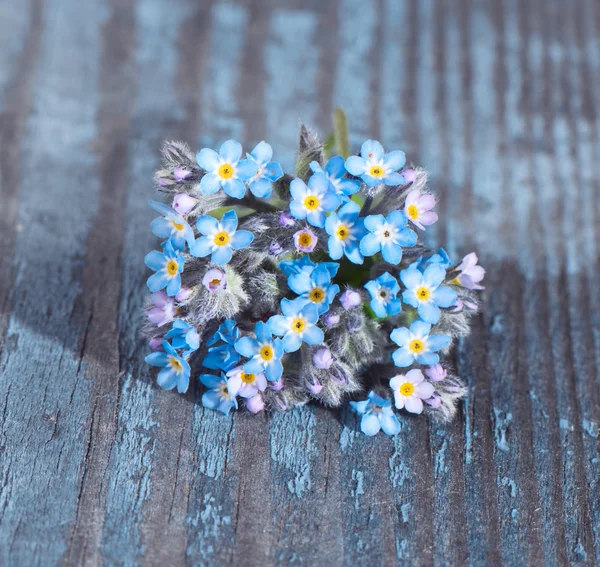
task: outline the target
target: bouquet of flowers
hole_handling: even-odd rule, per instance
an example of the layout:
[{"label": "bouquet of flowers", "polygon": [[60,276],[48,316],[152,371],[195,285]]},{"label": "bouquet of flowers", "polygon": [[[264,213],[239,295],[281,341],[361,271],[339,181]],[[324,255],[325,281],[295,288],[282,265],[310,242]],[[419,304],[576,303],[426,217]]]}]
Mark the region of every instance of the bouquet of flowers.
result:
[{"label": "bouquet of flowers", "polygon": [[160,368],[156,379],[163,389],[187,392],[191,376],[198,377],[205,388],[202,405],[227,414],[241,403],[253,414],[266,410],[286,411],[315,399],[330,407],[348,402],[361,417],[361,431],[370,436],[381,430],[392,436],[400,430],[399,410],[449,420],[467,389],[444,361],[455,338],[469,334],[469,318],[478,308],[477,295],[484,272],[473,252],[455,265],[442,248],[434,252],[419,242],[418,234],[437,221],[436,198],[427,189],[427,173],[420,168],[406,168],[404,151],[385,152],[381,144],[371,139],[363,143],[359,155],[349,155],[346,118],[338,109],[334,116],[334,133],[323,143],[308,129],[301,125],[295,173],[284,173],[264,140],[243,158],[241,145],[232,139],[223,143],[218,152],[206,147],[194,155],[185,143],[169,142],[163,147],[164,166],[155,174],[158,191],[168,196],[170,204],[149,201],[159,216],[150,224],[154,234],[163,240],[160,250],[151,251],[144,260],[154,274],[149,277],[146,332],[153,352],[146,357],[147,363]]}]

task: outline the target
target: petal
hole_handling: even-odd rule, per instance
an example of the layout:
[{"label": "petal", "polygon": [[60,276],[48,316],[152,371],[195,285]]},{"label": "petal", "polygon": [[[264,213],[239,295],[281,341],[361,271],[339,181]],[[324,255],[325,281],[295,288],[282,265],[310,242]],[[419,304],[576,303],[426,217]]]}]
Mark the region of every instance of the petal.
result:
[{"label": "petal", "polygon": [[338,214],[341,221],[345,223],[354,222],[358,216],[360,212],[360,205],[354,201],[350,201],[339,209]]},{"label": "petal", "polygon": [[196,224],[197,229],[201,234],[206,235],[210,235],[216,233],[218,230],[218,222],[215,218],[211,216],[205,215],[206,216],[201,216],[197,219]]},{"label": "petal", "polygon": [[343,177],[345,173],[345,159],[341,156],[335,156],[330,158],[325,167],[325,171],[331,178],[336,179]]},{"label": "petal", "polygon": [[423,277],[421,272],[415,267],[410,267],[400,272],[400,278],[402,282],[408,290],[412,290],[422,286],[423,284]]},{"label": "petal", "polygon": [[352,240],[346,243],[344,250],[346,256],[352,263],[357,264],[362,264],[364,260],[359,248],[359,242]]},{"label": "petal", "polygon": [[427,323],[435,324],[439,321],[441,314],[440,309],[432,302],[419,302],[417,309],[420,318]]},{"label": "petal", "polygon": [[362,158],[358,156],[350,156],[345,163],[345,167],[347,171],[351,174],[356,176],[360,176],[365,173],[367,169],[367,165],[366,161]]},{"label": "petal", "polygon": [[400,430],[400,423],[397,418],[393,413],[389,414],[383,413],[380,418],[381,427],[385,434],[392,436],[398,434]]},{"label": "petal", "polygon": [[297,219],[306,219],[307,211],[303,204],[298,200],[292,200],[289,206],[291,215]]},{"label": "petal", "polygon": [[275,381],[280,379],[283,371],[283,365],[279,360],[275,360],[266,366],[265,373],[266,376],[269,381]]},{"label": "petal", "polygon": [[330,183],[326,176],[322,173],[315,173],[308,179],[308,186],[313,193],[323,196],[330,191]]},{"label": "petal", "polygon": [[387,316],[387,312],[384,303],[383,304],[380,300],[374,299],[369,303],[371,308],[377,316],[378,317],[383,318]]},{"label": "petal", "polygon": [[334,236],[331,236],[328,241],[328,250],[330,258],[334,260],[338,260],[343,256],[344,252],[344,248],[339,239]]},{"label": "petal", "polygon": [[259,349],[259,345],[257,341],[250,337],[242,337],[235,343],[234,347],[237,352],[241,355],[247,358],[251,358],[257,353]]},{"label": "petal", "polygon": [[251,244],[254,239],[254,235],[250,232],[245,230],[238,230],[233,236],[231,240],[231,247],[235,250],[243,249],[247,247]]},{"label": "petal", "polygon": [[389,316],[395,315],[401,312],[402,310],[401,301],[398,299],[391,299],[388,304],[387,307],[387,312]]},{"label": "petal", "polygon": [[190,245],[190,255],[197,257],[204,257],[210,255],[214,247],[214,242],[207,237],[203,236],[195,240],[195,242]]},{"label": "petal", "polygon": [[252,159],[253,158],[257,164],[263,166],[270,162],[272,158],[273,152],[271,145],[264,141],[259,142],[251,152]]},{"label": "petal", "polygon": [[308,189],[305,183],[300,179],[296,178],[291,181],[290,186],[290,192],[294,200],[298,200],[299,201],[303,199],[308,193]]},{"label": "petal", "polygon": [[381,249],[381,245],[378,239],[373,233],[369,233],[363,237],[360,243],[360,252],[365,256],[371,256],[377,253]]},{"label": "petal", "polygon": [[369,436],[373,436],[377,434],[381,429],[381,425],[379,419],[374,415],[369,413],[365,413],[361,420],[361,430],[365,435]]},{"label": "petal", "polygon": [[288,285],[292,291],[299,295],[309,292],[313,285],[312,279],[310,274],[304,271],[293,275],[288,278]]},{"label": "petal", "polygon": [[349,403],[353,410],[357,413],[361,415],[364,414],[369,404],[369,400],[364,400],[362,401],[350,401]]},{"label": "petal", "polygon": [[179,273],[171,278],[166,287],[166,293],[170,296],[174,296],[178,293],[181,288],[181,277]]},{"label": "petal", "polygon": [[428,336],[431,329],[431,325],[423,321],[419,320],[415,320],[410,326],[410,330],[413,334],[419,338],[423,338]]},{"label": "petal", "polygon": [[407,380],[413,384],[419,384],[423,382],[424,378],[423,373],[418,369],[413,369],[408,372],[407,373],[405,377],[406,379]]},{"label": "petal", "polygon": [[173,222],[163,217],[160,217],[153,220],[150,225],[152,233],[160,238],[169,238],[174,229]]},{"label": "petal", "polygon": [[318,311],[316,306],[312,303],[307,303],[302,309],[301,313],[305,320],[311,325],[317,324],[318,316]]},{"label": "petal", "polygon": [[405,327],[401,327],[393,330],[390,335],[390,339],[399,346],[403,346],[409,342],[411,338],[411,334],[409,330]]},{"label": "petal", "polygon": [[257,358],[258,357],[254,357],[244,364],[243,367],[244,372],[248,373],[252,373],[256,374],[256,373],[264,371],[264,365],[261,359]]},{"label": "petal", "polygon": [[359,191],[361,185],[360,181],[353,179],[343,179],[338,182],[337,190],[343,194],[343,195],[348,196],[354,194]]},{"label": "petal", "polygon": [[434,388],[432,384],[428,382],[424,382],[418,383],[415,387],[415,395],[422,399],[427,399],[432,396],[434,392]]},{"label": "petal", "polygon": [[324,338],[324,334],[322,330],[315,326],[311,326],[306,329],[303,334],[303,339],[307,344],[312,345],[318,344],[323,342]]},{"label": "petal", "polygon": [[391,264],[397,265],[401,261],[402,255],[402,250],[401,246],[395,244],[387,243],[383,243],[381,248],[382,252],[383,259],[387,262]]},{"label": "petal", "polygon": [[238,162],[242,154],[242,147],[240,143],[232,139],[230,139],[223,143],[220,148],[219,152],[219,156],[227,163],[232,164]]},{"label": "petal", "polygon": [[158,271],[163,269],[167,262],[164,254],[154,249],[145,256],[145,263],[148,267],[154,271]]},{"label": "petal", "polygon": [[283,171],[281,165],[277,162],[270,162],[265,168],[265,176],[269,181],[273,182],[283,177]]},{"label": "petal", "polygon": [[213,389],[218,388],[222,381],[220,377],[215,375],[209,374],[204,374],[199,376],[201,383],[208,388]]},{"label": "petal", "polygon": [[213,194],[217,192],[221,187],[221,178],[217,174],[209,173],[202,177],[200,184],[200,189],[203,194]]},{"label": "petal", "polygon": [[447,308],[455,304],[457,298],[457,294],[452,288],[445,286],[440,286],[435,290],[434,295],[434,300],[437,304],[439,306],[443,308]]},{"label": "petal", "polygon": [[287,352],[293,352],[297,351],[300,347],[302,343],[302,339],[298,333],[289,333],[282,339],[284,350]]},{"label": "petal", "polygon": [[391,186],[401,185],[405,184],[405,180],[403,176],[395,171],[384,176],[381,181],[386,185]]},{"label": "petal", "polygon": [[374,232],[378,228],[383,225],[386,221],[385,216],[378,214],[380,215],[371,215],[367,216],[364,220],[364,224],[365,228],[371,232]]},{"label": "petal", "polygon": [[384,154],[384,150],[382,146],[378,141],[374,140],[367,140],[362,144],[361,149],[361,155],[365,160],[369,160],[374,162],[381,160]]},{"label": "petal", "polygon": [[438,221],[438,217],[437,213],[430,211],[425,211],[420,214],[419,219],[422,225],[429,226],[437,222]]},{"label": "petal", "polygon": [[246,190],[244,183],[238,178],[232,178],[222,183],[224,191],[227,195],[233,198],[240,199],[244,197]]},{"label": "petal", "polygon": [[202,405],[209,409],[217,409],[221,401],[221,397],[219,392],[215,390],[209,390],[203,394],[202,399]]},{"label": "petal", "polygon": [[163,289],[167,286],[170,280],[169,279],[164,271],[159,271],[154,274],[148,278],[147,283],[148,288],[152,292],[156,292]]},{"label": "petal", "polygon": [[392,354],[392,357],[395,365],[401,368],[407,367],[411,365],[414,361],[414,357],[412,353],[406,348],[396,349]]},{"label": "petal", "polygon": [[225,231],[229,233],[233,233],[236,231],[238,224],[238,219],[235,210],[231,209],[223,214],[221,221],[221,227]]},{"label": "petal", "polygon": [[177,372],[171,367],[167,367],[160,371],[157,377],[157,382],[160,387],[166,390],[171,390],[176,386],[179,376]]},{"label": "petal", "polygon": [[431,351],[435,352],[449,345],[452,339],[449,336],[441,334],[435,334],[429,336],[427,340],[427,346]]},{"label": "petal", "polygon": [[238,178],[243,181],[248,181],[257,174],[258,170],[258,165],[252,160],[246,159],[242,160],[237,164],[235,173]]},{"label": "petal", "polygon": [[211,261],[215,263],[220,265],[224,265],[228,263],[231,259],[232,255],[232,247],[228,245],[224,246],[220,246],[213,248],[211,257]]},{"label": "petal", "polygon": [[337,208],[340,204],[340,197],[334,192],[330,191],[322,198],[321,202],[321,206],[324,211],[328,212],[332,211]]},{"label": "petal", "polygon": [[262,178],[257,180],[250,183],[249,188],[252,194],[259,198],[267,198],[271,195],[272,191],[272,185],[270,181],[266,179]]},{"label": "petal", "polygon": [[255,324],[255,333],[257,341],[261,343],[270,343],[272,339],[272,336],[266,323],[260,321]]},{"label": "petal", "polygon": [[435,287],[439,286],[446,276],[446,272],[444,268],[439,264],[435,263],[436,264],[429,264],[425,270],[423,275],[423,279],[425,283],[428,287]]},{"label": "petal", "polygon": [[308,211],[306,217],[308,222],[313,226],[320,228],[324,226],[326,218],[324,211]]},{"label": "petal", "polygon": [[208,172],[212,172],[218,168],[220,162],[219,155],[213,150],[209,148],[203,148],[196,156],[196,161],[200,167]]},{"label": "petal", "polygon": [[144,359],[146,363],[153,366],[162,367],[166,366],[168,359],[168,355],[163,352],[155,352],[148,355]]},{"label": "petal", "polygon": [[383,159],[383,165],[388,169],[395,171],[403,167],[406,161],[405,152],[397,150],[396,151],[392,151],[386,154]]},{"label": "petal", "polygon": [[273,315],[267,322],[270,332],[275,335],[282,336],[288,332],[289,326],[287,318],[281,315]]},{"label": "petal", "polygon": [[407,398],[405,402],[405,409],[412,413],[418,414],[422,413],[423,409],[423,404],[422,400],[414,396],[410,396],[412,397]]},{"label": "petal", "polygon": [[439,362],[439,357],[436,353],[429,351],[430,352],[425,352],[418,355],[415,358],[418,363],[424,365],[433,365]]}]

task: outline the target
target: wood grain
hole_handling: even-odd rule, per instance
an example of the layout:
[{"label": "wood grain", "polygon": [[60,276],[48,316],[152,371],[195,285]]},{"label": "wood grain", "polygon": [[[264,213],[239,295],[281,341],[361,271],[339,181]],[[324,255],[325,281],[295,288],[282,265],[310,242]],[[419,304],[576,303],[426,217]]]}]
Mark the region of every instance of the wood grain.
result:
[{"label": "wood grain", "polygon": [[[593,0],[406,1],[194,0],[6,0],[0,7],[0,533],[1,565],[386,565],[596,565],[600,563],[600,262],[600,170],[600,6]],[[137,339],[147,274],[142,258],[156,243],[149,229],[152,177],[164,139],[183,139],[200,148],[234,136],[248,148],[265,137],[285,167],[292,168],[300,119],[327,134],[329,115],[337,105],[347,110],[354,147],[369,136],[405,150],[411,161],[428,169],[439,198],[440,222],[425,233],[429,245],[444,245],[454,259],[474,249],[487,269],[484,311],[474,321],[473,336],[458,343],[452,361],[470,389],[454,423],[444,426],[405,416],[398,437],[364,438],[351,411],[310,407],[270,418],[239,413],[229,419],[201,408],[197,385],[185,397],[159,390],[143,360],[145,346]]]}]

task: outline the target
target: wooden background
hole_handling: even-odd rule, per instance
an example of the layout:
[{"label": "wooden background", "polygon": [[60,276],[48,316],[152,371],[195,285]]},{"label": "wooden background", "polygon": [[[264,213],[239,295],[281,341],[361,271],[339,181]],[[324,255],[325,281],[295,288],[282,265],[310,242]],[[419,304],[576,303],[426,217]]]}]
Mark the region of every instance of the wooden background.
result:
[{"label": "wooden background", "polygon": [[[248,0],[204,2],[185,0],[1,0],[0,11],[0,559],[1,565],[395,565],[597,565],[600,561],[599,443],[600,405],[599,167],[600,3],[595,0],[338,0]],[[475,249],[488,271],[485,311],[475,320],[473,338],[458,345],[455,362],[471,391],[455,422],[445,427],[407,416],[397,437],[364,438],[353,414],[310,407],[270,419],[239,414],[230,419],[201,408],[197,394],[182,396],[158,390],[142,360],[146,350],[136,339],[147,274],[142,257],[157,244],[147,225],[154,215],[147,205],[163,139],[184,139],[197,148],[237,137],[248,148],[265,137],[286,168],[293,164],[299,118],[327,133],[332,109],[339,104],[348,112],[354,147],[373,136],[431,171],[431,185],[440,193],[440,222],[426,232],[430,243],[444,244],[454,258]]]}]

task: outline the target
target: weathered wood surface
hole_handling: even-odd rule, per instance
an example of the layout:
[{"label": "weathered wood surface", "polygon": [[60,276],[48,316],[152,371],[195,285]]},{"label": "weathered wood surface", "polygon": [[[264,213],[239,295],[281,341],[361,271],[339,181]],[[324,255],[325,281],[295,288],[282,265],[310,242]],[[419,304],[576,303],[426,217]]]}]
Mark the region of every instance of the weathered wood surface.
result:
[{"label": "weathered wood surface", "polygon": [[[181,0],[4,0],[0,5],[0,559],[2,565],[265,565],[269,564],[362,565],[597,565],[600,561],[599,429],[600,289],[598,282],[600,138],[600,4],[594,0],[413,0],[266,0],[209,1]],[[457,346],[456,365],[470,386],[470,396],[455,422],[445,428],[407,417],[396,439],[362,437],[352,414],[310,407],[271,419],[240,414],[228,419],[200,407],[198,389],[183,397],[157,389],[143,363],[144,349],[136,339],[147,274],[142,257],[156,244],[147,224],[154,215],[146,204],[163,139],[183,139],[200,148],[234,136],[247,146],[266,137],[287,167],[292,165],[299,118],[324,130],[336,105],[348,111],[354,146],[369,136],[405,150],[411,160],[431,170],[431,184],[440,192],[440,222],[426,232],[430,243],[444,244],[454,258],[475,248],[488,271],[485,310],[476,320],[473,337]]]}]

